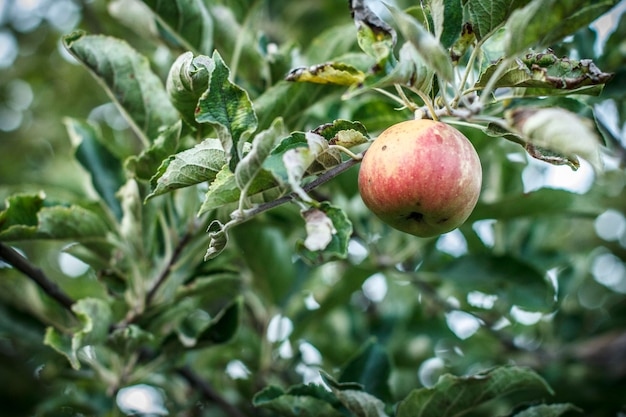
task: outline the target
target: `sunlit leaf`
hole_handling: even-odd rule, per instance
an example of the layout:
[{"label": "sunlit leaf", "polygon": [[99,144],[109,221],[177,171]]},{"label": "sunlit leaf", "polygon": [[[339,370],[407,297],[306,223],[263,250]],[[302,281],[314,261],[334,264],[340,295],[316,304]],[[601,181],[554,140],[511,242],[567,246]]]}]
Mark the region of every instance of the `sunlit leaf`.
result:
[{"label": "sunlit leaf", "polygon": [[434,387],[413,390],[399,405],[397,411],[397,417],[445,417],[460,416],[489,401],[514,392],[525,390],[530,390],[551,393],[551,389],[539,375],[530,369],[512,366],[503,366],[476,375],[459,377],[447,374],[441,377]]},{"label": "sunlit leaf", "polygon": [[212,58],[215,64],[215,68],[210,76],[209,88],[199,99],[196,111],[196,122],[201,123],[211,123],[216,129],[224,150],[229,154],[229,166],[233,172],[242,155],[240,144],[247,140],[249,135],[256,130],[258,124],[256,115],[247,92],[243,89],[230,81],[230,71],[216,50]]},{"label": "sunlit leaf", "polygon": [[325,249],[332,240],[333,236],[337,231],[334,227],[331,219],[321,210],[315,208],[312,208],[302,211],[302,215],[305,221],[305,227],[307,236],[303,243],[305,248],[310,251],[320,251]]},{"label": "sunlit leaf", "polygon": [[174,124],[178,118],[176,111],[169,100],[162,82],[151,70],[147,58],[141,55],[124,41],[116,38],[100,35],[88,35],[82,32],[76,32],[63,38],[64,44],[70,53],[89,69],[120,109],[137,135],[142,139],[145,147],[158,136],[162,127]]},{"label": "sunlit leaf", "polygon": [[301,255],[307,262],[314,263],[322,263],[334,259],[345,259],[348,254],[348,245],[350,237],[352,233],[352,225],[346,214],[343,210],[332,206],[328,203],[324,202],[314,211],[309,213],[309,218],[305,216],[305,223],[310,221],[313,223],[307,226],[307,236],[309,247],[306,246],[307,240],[302,241],[298,243],[299,251]]}]

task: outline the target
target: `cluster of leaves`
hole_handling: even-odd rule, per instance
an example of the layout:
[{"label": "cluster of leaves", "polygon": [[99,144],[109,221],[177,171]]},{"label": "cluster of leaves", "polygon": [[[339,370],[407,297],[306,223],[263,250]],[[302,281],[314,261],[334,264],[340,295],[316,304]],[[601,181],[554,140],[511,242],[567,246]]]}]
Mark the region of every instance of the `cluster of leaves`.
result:
[{"label": "cluster of leaves", "polygon": [[[369,341],[347,362],[340,356],[354,346],[338,347],[339,378],[322,372],[323,385],[294,383],[293,369],[280,381],[281,370],[269,366],[264,335],[271,313],[291,311],[302,334],[317,321],[328,321],[334,307],[347,303],[368,276],[381,271],[412,283],[420,294],[430,295],[439,312],[473,310],[470,304],[450,305],[437,290],[463,300],[471,290],[497,295],[497,305],[479,320],[488,330],[514,306],[547,313],[554,310],[556,294],[536,265],[506,253],[490,253],[468,226],[463,232],[477,252],[451,261],[437,254],[434,241],[416,242],[369,221],[369,215],[351,207],[350,191],[332,200],[316,189],[357,164],[373,132],[396,120],[412,116],[438,118],[482,137],[502,138],[522,145],[529,155],[550,163],[578,168],[580,156],[601,172],[600,141],[594,124],[583,118],[593,113],[585,98],[598,95],[611,77],[589,60],[560,57],[546,48],[584,27],[611,8],[616,1],[500,0],[432,0],[403,11],[388,5],[393,24],[385,22],[359,0],[349,2],[354,24],[331,28],[315,39],[306,55],[313,65],[292,69],[294,48],[276,48],[254,39],[244,27],[234,40],[239,25],[229,8],[196,1],[143,1],[139,14],[147,10],[158,36],[174,51],[182,51],[162,78],[153,70],[147,57],[119,38],[76,32],[63,38],[64,46],[99,82],[124,117],[132,134],[122,140],[106,135],[99,126],[85,120],[64,119],[78,161],[90,178],[97,200],[73,199],[58,202],[42,193],[11,195],[0,215],[0,242],[55,240],[72,243],[63,250],[88,264],[101,285],[68,295],[27,264],[19,253],[2,242],[0,257],[30,277],[67,310],[48,319],[44,342],[66,357],[75,372],[87,365],[108,393],[134,382],[164,383],[162,376],[181,375],[193,383],[185,363],[204,364],[207,373],[218,367],[203,361],[198,352],[215,351],[233,341],[243,348],[251,344],[247,357],[261,357],[254,382],[239,395],[257,392],[252,405],[273,415],[352,416],[455,416],[473,412],[499,412],[480,408],[493,400],[502,400],[504,412],[520,416],[559,416],[576,409],[568,403],[526,406],[525,397],[510,396],[526,389],[542,399],[553,391],[539,374],[525,367],[501,366],[463,376],[444,375],[430,388],[391,389],[392,361],[382,344]],[[599,215],[603,209],[569,192],[545,191],[480,202],[469,222],[549,214]],[[292,297],[327,266],[338,260],[344,280],[336,283],[319,310],[307,311]],[[349,259],[349,246],[356,238],[368,245],[372,256],[364,266]],[[292,202],[272,220],[260,214]],[[388,110],[397,104],[411,111],[408,115]],[[388,240],[384,253],[376,253],[381,237]],[[237,398],[244,410],[251,398]],[[109,7],[114,14],[120,5],[120,0]],[[294,263],[291,247],[296,246],[297,259]],[[410,317],[414,311],[393,313]],[[288,69],[286,80],[277,80]]]}]

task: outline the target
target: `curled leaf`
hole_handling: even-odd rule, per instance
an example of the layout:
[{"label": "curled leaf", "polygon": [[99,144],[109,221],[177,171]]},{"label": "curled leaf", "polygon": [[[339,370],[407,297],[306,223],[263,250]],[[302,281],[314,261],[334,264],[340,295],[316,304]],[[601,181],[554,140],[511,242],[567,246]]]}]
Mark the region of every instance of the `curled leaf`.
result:
[{"label": "curled leaf", "polygon": [[[577,161],[576,156],[580,156],[589,162],[597,172],[602,171],[602,165],[600,157],[600,139],[596,133],[590,121],[582,118],[576,114],[561,108],[519,108],[507,112],[505,116],[509,122],[521,135],[528,144],[535,148],[541,148],[562,155],[572,161]],[[574,167],[576,162],[569,163],[563,162]]]},{"label": "curled leaf", "polygon": [[208,57],[203,55],[194,57],[192,52],[186,52],[178,57],[170,69],[166,82],[166,89],[172,103],[179,112],[184,120],[192,126],[196,125],[195,116],[195,112],[199,98],[208,89],[210,76],[215,67],[214,61]]},{"label": "curled leaf", "polygon": [[204,258],[205,261],[212,259],[218,256],[225,248],[228,242],[227,227],[218,220],[212,221],[207,230],[209,234],[210,242]]}]

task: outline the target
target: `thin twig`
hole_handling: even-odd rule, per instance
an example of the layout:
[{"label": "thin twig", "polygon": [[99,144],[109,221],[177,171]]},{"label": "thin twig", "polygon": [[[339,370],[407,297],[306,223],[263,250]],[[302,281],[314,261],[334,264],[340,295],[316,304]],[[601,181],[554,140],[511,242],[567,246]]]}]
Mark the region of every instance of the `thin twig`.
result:
[{"label": "thin twig", "polygon": [[150,305],[159,289],[166,281],[170,275],[174,264],[175,264],[181,255],[184,249],[194,236],[196,231],[199,228],[195,225],[187,231],[180,240],[175,248],[169,261],[159,276],[154,285],[148,292],[146,296],[146,306]]},{"label": "thin twig", "polygon": [[[309,192],[315,188],[331,180],[331,179],[349,169],[360,162],[360,159],[352,158],[325,172],[311,182],[303,186],[302,188],[305,192]],[[297,196],[293,192],[280,198],[260,205],[246,212],[246,219],[247,219],[293,200]],[[364,152],[360,154],[361,158],[365,152]]]},{"label": "thin twig", "polygon": [[46,276],[44,272],[30,263],[26,258],[13,248],[0,242],[0,258],[13,267],[32,280],[48,295],[56,301],[74,316],[76,315],[71,308],[75,301],[70,297],[58,286]]},{"label": "thin twig", "polygon": [[177,373],[183,377],[191,386],[199,390],[204,398],[214,402],[222,408],[226,414],[232,417],[245,417],[247,416],[220,395],[208,382],[204,380],[198,375],[188,366],[177,369]]}]

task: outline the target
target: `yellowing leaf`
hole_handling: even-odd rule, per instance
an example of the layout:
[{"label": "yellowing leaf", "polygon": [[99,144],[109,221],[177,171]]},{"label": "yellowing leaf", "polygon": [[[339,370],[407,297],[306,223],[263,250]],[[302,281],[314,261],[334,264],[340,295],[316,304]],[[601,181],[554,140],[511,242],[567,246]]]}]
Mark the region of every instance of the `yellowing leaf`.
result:
[{"label": "yellowing leaf", "polygon": [[365,74],[361,71],[349,65],[341,63],[326,63],[307,67],[302,67],[292,70],[286,77],[286,81],[307,82],[322,84],[332,84],[349,86],[362,83],[365,78]]}]

